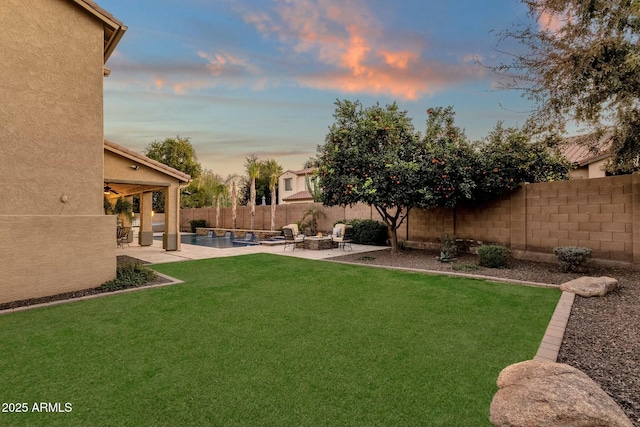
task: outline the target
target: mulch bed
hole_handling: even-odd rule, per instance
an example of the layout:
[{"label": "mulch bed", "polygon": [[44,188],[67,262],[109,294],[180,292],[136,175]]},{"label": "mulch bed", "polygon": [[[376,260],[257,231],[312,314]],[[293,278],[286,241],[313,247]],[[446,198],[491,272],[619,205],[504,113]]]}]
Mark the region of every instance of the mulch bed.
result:
[{"label": "mulch bed", "polygon": [[519,260],[512,260],[509,269],[494,269],[477,267],[477,256],[468,254],[459,255],[455,263],[442,263],[436,260],[437,253],[433,251],[407,250],[395,256],[386,250],[367,254],[351,254],[333,258],[337,260],[364,264],[389,266],[447,272],[458,272],[558,285],[581,276],[607,276],[615,278],[619,281],[618,289],[604,297],[585,298],[576,296],[557,362],[569,364],[584,372],[601,386],[621,407],[636,427],[640,427],[640,271],[621,268],[610,268],[590,266],[582,273],[562,273],[557,265]]},{"label": "mulch bed", "polygon": [[[0,304],[0,311],[15,308],[40,304],[63,300],[73,299],[96,294],[108,293],[111,292],[97,287],[95,288],[91,288],[43,297],[27,299]],[[128,256],[117,256],[117,264],[135,262],[133,263],[149,264],[145,262]],[[159,276],[156,279],[143,285],[139,286],[140,287],[155,285],[169,282],[169,280]]]}]

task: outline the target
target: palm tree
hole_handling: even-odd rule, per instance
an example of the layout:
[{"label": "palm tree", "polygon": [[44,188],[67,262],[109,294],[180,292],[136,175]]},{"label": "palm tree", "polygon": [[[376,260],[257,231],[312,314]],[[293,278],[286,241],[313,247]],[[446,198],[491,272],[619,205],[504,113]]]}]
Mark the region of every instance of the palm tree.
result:
[{"label": "palm tree", "polygon": [[256,180],[260,174],[261,163],[255,154],[251,154],[250,156],[246,158],[245,166],[251,183],[250,192],[250,212],[251,220],[250,229],[253,230],[254,228],[255,211],[256,197],[256,185],[255,187]]},{"label": "palm tree", "polygon": [[269,188],[271,192],[271,224],[270,228],[272,232],[275,230],[276,201],[276,189],[278,182],[278,178],[283,172],[282,166],[277,163],[274,159],[270,159],[263,163],[263,169],[265,173],[269,179]]},{"label": "palm tree", "polygon": [[[303,212],[303,217],[301,221],[303,227],[308,227],[311,235],[315,235],[317,232],[317,222],[320,217],[325,218],[327,217],[324,211],[314,206],[312,206]],[[307,220],[310,216],[310,218],[307,222]]]},{"label": "palm tree", "polygon": [[219,228],[220,217],[220,213],[221,199],[227,195],[229,191],[227,186],[222,182],[218,182],[213,188],[213,193],[215,198],[216,204],[216,228]]},{"label": "palm tree", "polygon": [[236,230],[237,218],[237,205],[238,191],[239,191],[237,183],[239,176],[236,174],[230,174],[225,181],[228,187],[231,198],[232,214],[232,229]]}]

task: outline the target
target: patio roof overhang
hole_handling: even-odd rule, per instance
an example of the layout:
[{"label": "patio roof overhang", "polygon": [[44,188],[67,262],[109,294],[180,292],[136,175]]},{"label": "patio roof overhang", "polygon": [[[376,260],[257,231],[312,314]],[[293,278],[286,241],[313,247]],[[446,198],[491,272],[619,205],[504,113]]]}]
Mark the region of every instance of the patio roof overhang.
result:
[{"label": "patio roof overhang", "polygon": [[137,194],[141,196],[140,209],[141,226],[139,236],[139,243],[144,246],[152,245],[153,235],[151,224],[152,208],[152,191],[162,191],[165,195],[165,224],[163,245],[166,250],[178,250],[180,246],[179,234],[180,196],[181,189],[189,183],[191,179],[189,175],[147,157],[141,154],[112,142],[104,140],[104,172],[103,176],[105,195],[108,199],[115,199],[123,197],[129,197]]}]

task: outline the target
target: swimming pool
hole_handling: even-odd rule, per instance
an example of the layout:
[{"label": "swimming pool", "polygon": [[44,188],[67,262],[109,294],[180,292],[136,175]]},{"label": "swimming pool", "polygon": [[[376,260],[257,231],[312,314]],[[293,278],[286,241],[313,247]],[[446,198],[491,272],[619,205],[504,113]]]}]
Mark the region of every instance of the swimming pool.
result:
[{"label": "swimming pool", "polygon": [[[181,244],[187,244],[217,248],[223,248],[242,247],[260,245],[256,242],[248,242],[233,240],[229,238],[221,237],[201,236],[190,234],[181,234]],[[162,240],[162,236],[153,237],[157,240]]]}]

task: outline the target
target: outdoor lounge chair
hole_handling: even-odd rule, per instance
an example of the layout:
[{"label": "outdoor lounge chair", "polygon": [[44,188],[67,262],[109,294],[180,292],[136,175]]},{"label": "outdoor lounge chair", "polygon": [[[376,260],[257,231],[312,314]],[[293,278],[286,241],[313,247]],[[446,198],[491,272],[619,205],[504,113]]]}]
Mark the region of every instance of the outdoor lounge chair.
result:
[{"label": "outdoor lounge chair", "polygon": [[338,248],[342,247],[343,251],[345,250],[345,245],[349,244],[351,251],[352,247],[351,245],[353,233],[353,228],[350,226],[342,224],[337,224],[334,230],[334,234],[332,236],[332,241],[338,243]]},{"label": "outdoor lounge chair", "polygon": [[125,242],[129,247],[129,233],[131,229],[131,227],[126,227],[118,226],[117,229],[117,246],[123,248]]},{"label": "outdoor lounge chair", "polygon": [[304,250],[304,235],[295,235],[293,229],[289,227],[284,227],[283,230],[285,244],[283,249],[286,250],[287,246],[292,246],[294,251],[297,243],[302,243],[302,245]]}]

